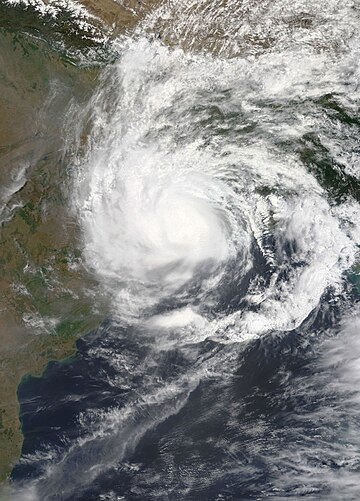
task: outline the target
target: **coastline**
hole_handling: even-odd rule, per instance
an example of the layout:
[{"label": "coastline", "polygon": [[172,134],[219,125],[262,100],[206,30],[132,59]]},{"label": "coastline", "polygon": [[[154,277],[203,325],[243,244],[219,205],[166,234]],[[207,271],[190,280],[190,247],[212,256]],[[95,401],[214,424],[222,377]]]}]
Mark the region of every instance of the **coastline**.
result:
[{"label": "coastline", "polygon": [[[8,198],[0,202],[5,208],[1,230],[0,251],[3,275],[0,279],[0,343],[0,399],[0,482],[6,482],[14,465],[20,456],[23,438],[19,417],[18,387],[26,376],[41,376],[51,361],[63,361],[76,354],[76,341],[95,327],[106,317],[106,310],[101,308],[94,314],[91,293],[97,293],[95,282],[81,266],[81,242],[76,221],[70,219],[65,209],[66,204],[59,190],[60,174],[64,166],[61,158],[61,124],[73,96],[80,101],[93,91],[99,71],[99,67],[77,67],[71,60],[66,66],[64,53],[60,56],[47,38],[54,34],[56,44],[60,40],[80,51],[84,48],[100,47],[122,33],[130,33],[153,8],[161,5],[163,1],[129,0],[119,4],[112,0],[82,0],[82,4],[90,14],[88,21],[93,24],[93,32],[82,27],[70,31],[60,11],[53,19],[45,13],[55,2],[36,0],[43,10],[37,11],[23,0],[15,8],[27,14],[17,33],[17,16],[4,28],[8,36],[5,49],[16,61],[13,67],[5,61],[7,73],[0,83],[2,94],[0,105],[4,112],[0,118],[0,181],[7,182],[9,177],[15,177],[14,187]],[[271,45],[271,40],[266,38],[244,39],[244,45],[224,52],[225,58],[239,53],[255,55]],[[209,53],[219,53],[216,43],[223,35],[215,33],[213,41],[209,41],[207,31],[194,37],[194,45],[184,37],[182,46],[191,49],[210,47]],[[176,45],[178,33],[168,21],[155,19],[152,25],[161,31],[164,43]],[[54,100],[49,80],[54,73],[58,77],[60,93]],[[20,93],[13,84],[20,72],[24,72]],[[48,97],[51,103],[51,113],[45,117],[43,103]],[[25,167],[16,174],[13,169],[23,163]],[[31,35],[24,43],[21,37],[26,37],[27,29]],[[35,127],[34,134],[28,134]]]},{"label": "coastline", "polygon": [[[56,36],[70,36],[69,43],[73,42],[74,30],[61,20],[60,12],[57,19],[48,18],[45,10],[52,7],[52,1],[40,1],[29,4],[25,1],[4,3],[1,8],[12,14],[8,19],[4,16],[0,27],[2,31],[1,55],[7,75],[0,82],[2,116],[0,122],[0,180],[7,189],[0,200],[2,211],[0,249],[3,274],[0,283],[2,297],[0,305],[0,485],[5,486],[13,467],[20,456],[23,442],[19,413],[18,387],[26,376],[41,376],[50,362],[66,360],[76,354],[76,341],[99,324],[106,312],[93,313],[91,302],[83,288],[91,288],[93,280],[85,277],[77,265],[81,245],[73,222],[68,220],[58,188],[58,177],[61,167],[60,160],[51,153],[57,150],[63,111],[73,96],[73,85],[80,97],[94,85],[94,71],[90,68],[81,72],[74,66],[65,64],[65,58],[48,46],[46,37],[51,35],[55,25]],[[112,0],[84,0],[82,3],[94,28],[93,35],[102,33],[105,40],[132,29],[159,2],[130,0],[121,5]],[[51,103],[53,115],[46,118],[47,122],[39,125],[39,114],[43,115],[43,104],[51,90],[48,80],[54,70],[60,77],[64,87],[63,95]],[[13,169],[21,164],[30,164],[17,175]],[[31,31],[40,29],[39,35],[35,40]],[[10,193],[9,179],[16,179]],[[84,46],[93,44],[91,39],[85,39]],[[28,136],[34,125],[39,130]],[[50,188],[44,184],[44,177],[50,181]],[[81,39],[86,30],[75,34]],[[57,318],[57,325],[53,325],[53,318]],[[42,217],[46,206],[46,218]]]}]

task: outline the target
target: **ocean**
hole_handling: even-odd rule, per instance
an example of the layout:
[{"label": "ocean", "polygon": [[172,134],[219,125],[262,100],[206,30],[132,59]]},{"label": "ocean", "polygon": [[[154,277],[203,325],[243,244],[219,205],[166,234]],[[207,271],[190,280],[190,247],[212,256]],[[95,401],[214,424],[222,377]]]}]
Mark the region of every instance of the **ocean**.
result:
[{"label": "ocean", "polygon": [[[64,361],[51,361],[41,376],[26,376],[17,390],[24,441],[21,455],[11,474],[11,500],[224,500],[295,499],[358,500],[359,492],[360,445],[358,430],[360,422],[359,370],[360,366],[359,265],[360,222],[359,157],[359,7],[356,2],[319,1],[233,2],[171,2],[156,6],[130,31],[90,46],[68,48],[57,40],[50,52],[66,54],[72,63],[47,72],[53,94],[46,107],[49,124],[55,119],[53,103],[61,110],[51,149],[60,152],[54,178],[43,180],[60,189],[64,221],[71,221],[77,251],[66,265],[81,276],[76,284],[63,280],[74,304],[90,303],[90,312],[101,317],[96,327],[77,341],[76,355]],[[49,337],[60,313],[54,311],[32,327],[47,330]],[[41,35],[51,40],[51,29]],[[55,264],[49,274],[58,273]]]}]

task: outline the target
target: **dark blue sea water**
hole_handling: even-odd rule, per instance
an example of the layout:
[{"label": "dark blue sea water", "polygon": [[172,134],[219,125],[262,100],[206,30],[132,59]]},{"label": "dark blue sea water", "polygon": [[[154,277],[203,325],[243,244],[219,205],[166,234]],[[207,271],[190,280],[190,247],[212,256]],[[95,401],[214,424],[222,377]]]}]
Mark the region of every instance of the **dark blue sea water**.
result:
[{"label": "dark blue sea water", "polygon": [[[355,3],[330,0],[217,1],[178,0],[153,9],[133,31],[112,41],[105,36],[100,43],[107,47],[107,62],[90,46],[71,51],[75,72],[84,70],[87,92],[77,91],[63,107],[53,101],[65,84],[49,69],[49,121],[63,120],[58,146],[47,145],[62,157],[55,180],[41,171],[33,184],[24,179],[30,194],[37,183],[43,186],[35,218],[28,231],[47,227],[48,204],[59,197],[67,243],[58,252],[57,243],[49,242],[46,258],[28,256],[29,239],[20,245],[27,281],[17,277],[11,285],[28,327],[43,335],[56,335],[65,319],[94,312],[108,319],[78,342],[76,356],[63,362],[51,362],[41,377],[25,377],[18,390],[24,441],[22,454],[11,475],[11,501],[183,500],[198,501],[288,499],[359,501],[360,495],[360,315],[359,304],[360,182],[359,153],[360,65],[359,10]],[[34,17],[41,20],[27,36],[46,26],[51,12],[33,7],[24,16],[24,26]],[[76,30],[69,40],[48,50],[61,53],[79,35]],[[29,288],[30,276],[44,288],[44,296]],[[42,253],[43,232],[32,234]],[[57,23],[42,31],[45,41],[57,27]],[[21,188],[13,210],[24,205]],[[66,271],[73,279],[59,281]],[[14,10],[8,29],[13,29]]]},{"label": "dark blue sea water", "polygon": [[[41,378],[25,378],[19,389],[20,414],[24,435],[23,460],[13,469],[12,480],[25,486],[35,482],[40,499],[82,500],[115,499],[150,500],[154,499],[229,500],[300,498],[333,499],[334,481],[358,469],[344,460],[344,453],[350,442],[344,444],[344,432],[354,425],[351,413],[347,414],[346,397],[327,385],[336,373],[332,358],[328,364],[321,361],[339,336],[337,307],[328,308],[328,298],[324,298],[322,305],[299,329],[285,333],[274,333],[261,340],[234,347],[207,341],[196,347],[199,359],[206,353],[208,357],[218,357],[222,351],[228,363],[221,376],[206,376],[196,384],[178,410],[169,413],[169,400],[154,399],[151,403],[132,402],[137,410],[126,423],[121,416],[135,391],[141,397],[146,395],[148,380],[158,379],[165,388],[189,370],[189,359],[182,350],[161,351],[154,356],[145,334],[122,330],[109,321],[96,331],[78,341],[76,357],[65,362],[51,362]],[[121,362],[115,371],[103,353],[121,358]],[[102,428],[105,435],[97,434],[84,444],[95,421],[97,430]],[[182,391],[174,391],[171,404],[175,410],[177,401],[183,400]],[[116,412],[117,417],[112,425],[105,424],[107,414]],[[57,468],[61,469],[61,484],[55,489]],[[150,357],[145,374],[136,370]],[[92,471],[99,463],[107,465],[92,476]],[[83,415],[94,416],[87,421],[78,417]],[[68,452],[77,443],[73,453]]]}]

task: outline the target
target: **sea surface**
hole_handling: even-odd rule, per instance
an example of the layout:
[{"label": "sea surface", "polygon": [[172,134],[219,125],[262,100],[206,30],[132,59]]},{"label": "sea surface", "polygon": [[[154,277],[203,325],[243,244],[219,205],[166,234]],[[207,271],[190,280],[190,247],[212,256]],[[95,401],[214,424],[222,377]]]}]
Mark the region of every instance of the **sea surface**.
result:
[{"label": "sea surface", "polygon": [[[360,495],[360,312],[359,305],[360,183],[360,57],[360,5],[356,1],[239,1],[169,2],[155,8],[128,34],[84,48],[55,44],[51,51],[68,55],[74,72],[93,67],[90,84],[82,82],[61,110],[61,167],[58,176],[67,216],[74,226],[79,250],[74,265],[85,275],[83,289],[95,312],[105,312],[97,328],[77,341],[77,355],[62,362],[50,362],[41,377],[25,377],[18,390],[24,442],[21,458],[10,475],[13,500],[185,500],[204,501],[268,499],[357,500]],[[64,92],[59,76],[52,93]]]}]

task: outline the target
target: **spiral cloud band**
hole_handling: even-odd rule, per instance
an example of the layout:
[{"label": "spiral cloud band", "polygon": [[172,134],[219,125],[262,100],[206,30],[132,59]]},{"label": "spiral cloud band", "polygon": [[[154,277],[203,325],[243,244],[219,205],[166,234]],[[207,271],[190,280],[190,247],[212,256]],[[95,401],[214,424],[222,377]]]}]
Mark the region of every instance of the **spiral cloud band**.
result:
[{"label": "spiral cloud band", "polygon": [[[338,216],[339,207],[331,207],[321,186],[300,162],[295,148],[286,150],[286,142],[298,143],[306,130],[311,130],[316,120],[310,117],[311,110],[301,110],[302,83],[322,65],[324,70],[324,85],[334,77],[326,67],[324,56],[312,56],[304,67],[294,67],[291,57],[271,54],[262,56],[258,61],[213,59],[209,56],[186,55],[180,50],[171,51],[160,44],[141,39],[119,43],[120,60],[103,77],[102,87],[89,105],[94,125],[84,167],[80,172],[77,184],[77,208],[82,222],[87,263],[100,279],[105,289],[113,298],[114,312],[131,323],[154,316],[160,324],[161,315],[166,317],[165,325],[170,326],[172,314],[178,327],[182,311],[185,324],[202,317],[200,337],[212,336],[234,340],[255,336],[274,329],[288,329],[299,325],[316,306],[327,288],[340,286],[342,273],[354,263],[356,248],[350,234],[350,222]],[[269,87],[280,67],[288,77]],[[297,107],[298,113],[289,114],[285,100]],[[230,305],[225,303],[229,290],[236,291]],[[274,114],[282,114],[283,121],[274,126]],[[265,96],[273,104],[263,107]],[[310,87],[308,93],[317,92]]]}]

